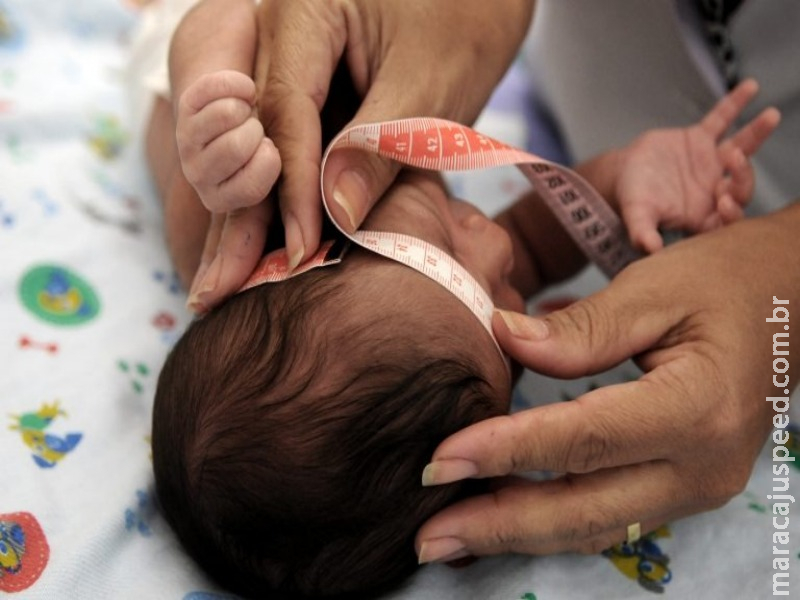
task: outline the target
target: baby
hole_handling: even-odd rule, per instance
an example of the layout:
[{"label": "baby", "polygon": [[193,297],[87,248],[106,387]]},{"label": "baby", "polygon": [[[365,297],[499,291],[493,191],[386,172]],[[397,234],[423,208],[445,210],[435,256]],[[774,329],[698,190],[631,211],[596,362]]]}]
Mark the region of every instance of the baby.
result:
[{"label": "baby", "polygon": [[[353,246],[340,265],[317,269],[283,282],[259,286],[235,296],[191,325],[169,356],[159,379],[153,418],[153,455],[158,494],[163,511],[189,553],[224,586],[246,596],[268,597],[277,590],[289,597],[373,596],[408,577],[417,566],[413,542],[416,529],[438,509],[476,490],[477,483],[434,489],[420,486],[421,473],[440,440],[471,423],[507,412],[512,383],[503,360],[487,331],[464,305],[440,285],[404,266]],[[370,228],[401,231],[423,237],[454,254],[504,309],[523,310],[522,300],[505,279],[512,260],[509,239],[499,227],[466,205],[453,208],[439,185],[424,175],[404,175],[367,219]]]},{"label": "baby", "polygon": [[[154,406],[152,441],[156,487],[163,513],[188,553],[223,586],[246,597],[295,598],[324,597],[370,598],[399,584],[418,567],[413,538],[418,527],[435,512],[460,498],[480,491],[481,481],[425,488],[419,478],[437,445],[455,431],[508,410],[513,379],[491,336],[456,296],[418,272],[354,246],[339,265],[316,269],[282,282],[262,285],[235,295],[191,325],[170,354],[161,372]],[[452,200],[436,176],[411,171],[403,173],[370,213],[362,228],[413,235],[440,248],[466,269],[500,309],[523,311],[525,299],[549,282],[568,276],[583,265],[568,237],[533,193],[491,221],[467,203]],[[580,172],[623,211],[661,190],[680,190],[673,202],[687,206],[693,192],[703,201],[702,218],[737,218],[737,208],[749,178],[747,159],[775,126],[775,118],[760,116],[724,143],[718,140],[754,92],[729,94],[697,128],[712,123],[705,134],[692,128],[666,131],[578,167]],[[209,180],[195,182],[198,195],[181,176],[176,152],[169,140],[176,130],[161,100],[151,122],[150,158],[166,207],[167,231],[176,266],[184,283],[192,280],[209,219],[197,197],[209,204],[224,200],[227,209],[251,204],[267,191],[222,198],[208,193]],[[251,120],[249,112],[240,110],[241,122],[208,132],[208,126],[226,94],[219,81],[231,75],[216,62],[207,74],[180,88],[207,101],[189,116],[176,110],[179,125],[197,145],[197,154],[179,148],[186,162],[204,153],[208,165],[215,162],[213,141]],[[260,149],[272,152],[261,131],[253,148],[218,184],[239,173],[250,174],[247,165]],[[188,59],[177,35],[171,63],[196,75],[203,71]],[[202,2],[183,23],[207,22],[225,31],[224,14],[208,19]],[[709,167],[700,173],[684,162],[692,153],[705,159]],[[184,163],[186,173],[199,173]]]}]

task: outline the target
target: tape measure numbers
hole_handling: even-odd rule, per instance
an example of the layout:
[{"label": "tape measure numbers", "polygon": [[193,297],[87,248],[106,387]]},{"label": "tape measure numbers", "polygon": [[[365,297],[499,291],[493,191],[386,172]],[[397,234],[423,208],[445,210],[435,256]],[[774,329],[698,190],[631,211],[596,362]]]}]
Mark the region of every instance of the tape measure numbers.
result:
[{"label": "tape measure numbers", "polygon": [[[472,170],[516,164],[585,254],[610,278],[639,255],[630,245],[622,222],[595,189],[574,171],[503,143],[462,125],[441,119],[414,118],[354,126],[340,133],[328,146],[322,160],[321,171],[323,176],[328,156],[338,149],[362,149],[416,168],[440,171]],[[332,216],[323,189],[322,196],[323,204],[331,220],[346,238],[357,245],[417,270],[446,288],[471,310],[496,342],[491,325],[494,306],[490,297],[466,269],[440,248],[412,236],[382,231],[357,231],[351,235],[341,229]],[[269,281],[280,281],[314,268],[340,262],[343,249],[328,241],[316,254],[290,274],[285,250],[279,250],[265,256],[241,291]]]}]

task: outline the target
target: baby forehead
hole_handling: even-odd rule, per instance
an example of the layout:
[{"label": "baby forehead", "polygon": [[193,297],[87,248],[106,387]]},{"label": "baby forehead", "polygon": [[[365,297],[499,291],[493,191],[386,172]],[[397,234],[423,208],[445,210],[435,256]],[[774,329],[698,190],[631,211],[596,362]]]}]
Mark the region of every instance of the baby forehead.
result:
[{"label": "baby forehead", "polygon": [[427,276],[410,267],[359,248],[350,250],[341,265],[344,284],[339,306],[351,306],[351,318],[371,319],[386,323],[389,327],[400,327],[395,331],[412,331],[423,337],[449,337],[460,338],[473,345],[493,345],[491,338],[468,308],[452,292]]}]

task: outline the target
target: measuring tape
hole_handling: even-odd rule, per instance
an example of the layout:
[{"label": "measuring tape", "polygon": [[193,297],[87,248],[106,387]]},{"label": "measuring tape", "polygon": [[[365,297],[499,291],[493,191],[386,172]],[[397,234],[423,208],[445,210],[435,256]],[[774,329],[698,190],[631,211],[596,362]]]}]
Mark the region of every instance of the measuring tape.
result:
[{"label": "measuring tape", "polygon": [[[334,151],[347,148],[364,150],[407,165],[428,170],[447,171],[470,170],[509,165],[518,167],[586,255],[610,278],[639,255],[629,244],[622,222],[595,189],[574,171],[503,143],[454,122],[429,118],[413,118],[354,126],[340,133],[328,146],[322,160],[321,171],[323,175],[328,157]],[[467,270],[441,249],[418,238],[393,232],[360,230],[350,235],[338,225],[331,214],[323,188],[322,199],[329,218],[346,238],[357,245],[410,267],[432,279],[447,289],[471,310],[494,339],[491,322],[494,305],[489,296]],[[241,291],[271,281],[281,281],[314,268],[339,263],[346,247],[327,241],[314,256],[290,273],[285,249],[277,250],[265,256]]]}]

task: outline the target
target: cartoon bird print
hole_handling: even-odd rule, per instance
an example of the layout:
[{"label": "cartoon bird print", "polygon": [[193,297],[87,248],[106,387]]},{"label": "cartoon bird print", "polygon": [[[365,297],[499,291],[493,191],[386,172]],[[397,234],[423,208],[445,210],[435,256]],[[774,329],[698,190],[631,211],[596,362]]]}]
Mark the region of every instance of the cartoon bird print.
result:
[{"label": "cartoon bird print", "polygon": [[655,542],[656,537],[669,537],[670,533],[667,527],[662,527],[657,530],[646,535],[636,542],[630,544],[623,542],[603,551],[603,555],[610,559],[617,569],[627,577],[637,581],[642,588],[655,593],[663,593],[665,590],[664,586],[671,581],[672,575],[669,565],[670,558],[659,547]]},{"label": "cartoon bird print", "polygon": [[45,287],[39,294],[38,301],[41,307],[50,312],[56,314],[79,314],[85,310],[85,305],[80,291],[71,285],[64,272],[58,269],[53,269]]},{"label": "cartoon bird print", "polygon": [[20,431],[24,443],[33,450],[33,459],[40,468],[52,468],[77,446],[82,437],[81,433],[69,433],[62,437],[44,432],[58,415],[66,416],[66,414],[60,407],[57,400],[51,404],[44,403],[38,411],[26,413],[20,416],[11,415],[17,422],[9,428]]},{"label": "cartoon bird print", "polygon": [[20,570],[22,565],[21,556],[24,552],[24,533],[20,525],[13,523],[6,524],[0,521],[0,578],[5,574],[13,574]]}]

